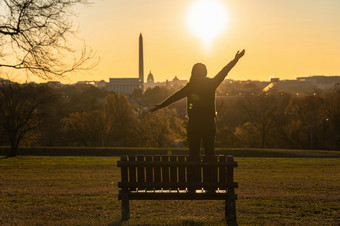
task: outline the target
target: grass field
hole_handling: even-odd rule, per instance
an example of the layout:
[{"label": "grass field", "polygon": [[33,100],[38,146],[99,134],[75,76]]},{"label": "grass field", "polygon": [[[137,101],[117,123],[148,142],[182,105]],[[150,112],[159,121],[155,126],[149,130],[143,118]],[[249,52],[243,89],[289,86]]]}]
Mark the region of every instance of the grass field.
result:
[{"label": "grass field", "polygon": [[[20,157],[0,159],[0,225],[124,225],[147,224],[202,225],[224,225],[224,201],[130,201],[131,219],[127,222],[120,222],[121,207],[117,197],[118,190],[117,186],[120,176],[119,170],[116,166],[117,157],[36,157],[24,156]],[[235,181],[239,182],[237,206],[238,224],[243,225],[285,225],[289,224],[308,225],[340,225],[340,158],[252,158],[238,157],[239,166],[235,172]]]}]

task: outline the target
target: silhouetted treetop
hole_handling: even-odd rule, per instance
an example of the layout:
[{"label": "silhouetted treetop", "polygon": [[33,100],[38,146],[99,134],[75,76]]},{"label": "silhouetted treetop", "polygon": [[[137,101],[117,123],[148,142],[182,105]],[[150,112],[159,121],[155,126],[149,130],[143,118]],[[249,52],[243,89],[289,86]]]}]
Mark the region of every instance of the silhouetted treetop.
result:
[{"label": "silhouetted treetop", "polygon": [[56,77],[62,77],[67,73],[72,71],[91,68],[97,63],[93,61],[94,53],[87,48],[85,44],[78,54],[67,41],[71,38],[75,37],[71,17],[72,15],[71,8],[76,5],[81,4],[87,4],[87,0],[2,0],[0,4],[1,9],[0,16],[0,67],[25,70],[27,75],[34,75],[43,79],[50,79]]}]

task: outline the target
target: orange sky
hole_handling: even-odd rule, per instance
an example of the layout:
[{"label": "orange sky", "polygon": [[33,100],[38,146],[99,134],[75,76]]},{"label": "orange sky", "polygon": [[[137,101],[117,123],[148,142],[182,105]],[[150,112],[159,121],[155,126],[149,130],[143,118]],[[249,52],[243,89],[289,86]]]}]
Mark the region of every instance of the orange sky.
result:
[{"label": "orange sky", "polygon": [[340,75],[340,0],[220,0],[225,7],[229,22],[223,31],[215,40],[209,49],[203,46],[201,40],[189,30],[186,20],[187,14],[192,4],[198,0],[173,0],[169,1],[151,0],[95,0],[91,7],[79,7],[75,9],[78,15],[74,22],[75,26],[79,27],[79,36],[85,40],[88,45],[95,49],[101,60],[97,67],[91,71],[70,75],[70,82],[75,82],[81,80],[97,80],[122,77],[138,77],[138,36],[141,31],[144,39],[144,67],[145,78],[151,69],[156,81],[163,81],[177,76],[182,79],[189,79],[191,68],[194,63],[201,62],[207,65],[209,78],[213,76],[226,64],[232,59],[237,50],[245,48],[247,52],[245,56],[229,74],[229,78],[237,80],[268,80],[271,75],[283,79],[294,79],[299,76],[320,75]]}]

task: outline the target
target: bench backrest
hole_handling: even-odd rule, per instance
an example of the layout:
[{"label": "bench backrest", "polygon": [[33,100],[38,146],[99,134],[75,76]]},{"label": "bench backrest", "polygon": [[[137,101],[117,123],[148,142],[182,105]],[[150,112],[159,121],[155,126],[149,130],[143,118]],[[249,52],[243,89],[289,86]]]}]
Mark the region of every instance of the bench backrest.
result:
[{"label": "bench backrest", "polygon": [[158,190],[162,189],[165,190],[200,189],[216,189],[225,190],[229,188],[236,188],[237,184],[233,178],[234,167],[237,167],[237,162],[234,161],[233,156],[199,156],[195,157],[187,156],[153,156],[149,155],[145,156],[137,155],[139,156],[121,156],[121,160],[117,162],[117,166],[121,168],[121,182],[119,182],[119,187],[131,190]]}]

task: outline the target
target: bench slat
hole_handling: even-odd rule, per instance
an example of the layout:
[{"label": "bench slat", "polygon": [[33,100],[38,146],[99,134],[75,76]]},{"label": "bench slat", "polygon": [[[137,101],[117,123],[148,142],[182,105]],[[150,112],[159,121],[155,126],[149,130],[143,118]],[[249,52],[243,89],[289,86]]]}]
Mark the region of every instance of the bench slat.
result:
[{"label": "bench slat", "polygon": [[[154,167],[154,182],[161,182],[161,167],[156,165]],[[160,162],[160,158],[161,160],[160,156],[154,156],[154,162]]]},{"label": "bench slat", "polygon": [[[203,181],[209,184],[213,184],[217,183],[217,166],[213,166],[207,165],[209,166],[202,166],[203,170]],[[203,161],[208,162],[208,161],[212,161],[216,162],[216,156],[204,156],[203,159]]]},{"label": "bench slat", "polygon": [[[135,182],[137,181],[136,178],[136,167],[134,166],[129,166],[128,169],[129,176],[129,180],[127,181],[131,182]],[[136,157],[134,156],[129,156],[129,161],[134,162],[132,161],[136,161]]]},{"label": "bench slat", "polygon": [[228,188],[238,188],[238,183],[236,182],[231,183],[233,184],[228,185],[225,183],[219,183],[217,182],[214,184],[206,182],[174,182],[176,183],[168,182],[156,182],[152,183],[142,182],[118,182],[118,187],[121,188],[131,188],[133,189],[138,187],[141,190],[148,189],[146,190],[160,189],[169,190],[167,189],[172,188],[172,190],[177,190],[177,188],[184,188],[182,189],[189,188],[198,189],[211,188],[215,188],[215,189],[219,188],[220,190],[224,190]]},{"label": "bench slat", "polygon": [[[230,186],[233,184],[234,178],[233,180],[234,172],[234,168],[235,167],[227,166],[227,185]],[[233,162],[234,160],[232,156],[227,156],[227,162]]]},{"label": "bench slat", "polygon": [[188,156],[188,161],[186,162],[187,170],[187,181],[190,182],[195,182],[199,181],[200,182],[202,181],[201,174],[201,166],[202,162],[201,161],[201,157],[199,156]]},{"label": "bench slat", "polygon": [[[124,182],[128,182],[128,170],[127,166],[122,166],[121,169],[121,181]],[[127,161],[127,157],[126,156],[122,156],[122,160],[125,161]]]},{"label": "bench slat", "polygon": [[[203,162],[199,161],[180,161],[174,162],[166,161],[162,161],[142,162],[132,162],[122,161],[118,161],[117,164],[118,167],[129,166],[142,166],[140,165],[147,166],[194,166],[215,166],[220,167],[220,166],[224,167],[229,166],[237,167],[238,163],[234,161],[226,162],[217,162],[207,161]],[[165,157],[167,156],[163,156],[161,157]]]},{"label": "bench slat", "polygon": [[[146,167],[145,173],[146,171],[146,182],[153,182],[153,167],[151,166],[146,166],[145,169]],[[150,162],[152,162],[153,161],[152,156],[146,156],[145,159],[145,161]]]},{"label": "bench slat", "polygon": [[[224,166],[220,166],[219,169],[219,178],[218,182],[221,183],[226,183],[226,168]],[[226,157],[224,156],[218,156],[218,161],[220,162],[224,162],[222,163],[226,162]]]},{"label": "bench slat", "polygon": [[[162,156],[162,163],[163,163],[165,164],[161,165],[162,173],[162,182],[164,183],[168,183],[169,181],[169,168],[167,164],[169,160],[168,161],[168,156]],[[163,188],[167,189],[169,188],[165,187]]]},{"label": "bench slat", "polygon": [[[228,195],[228,193],[214,193],[210,194],[204,193],[201,194],[197,193],[194,194],[190,193],[130,193],[129,196],[129,200],[225,200]],[[117,199],[120,199],[119,195]]]},{"label": "bench slat", "polygon": [[[143,189],[145,188],[141,186],[145,181],[145,176],[143,164],[139,164],[137,168],[138,181],[138,185],[139,183],[138,189]],[[144,163],[144,156],[137,156],[137,160],[136,164],[137,162],[140,163]]]},{"label": "bench slat", "polygon": [[[178,166],[178,182],[186,182],[186,167],[184,166]],[[185,156],[178,156],[178,161],[183,162],[187,161],[186,160]]]},{"label": "bench slat", "polygon": [[[175,182],[176,184],[177,180],[177,166],[173,166],[169,167],[170,169],[170,180],[171,182]],[[177,157],[175,156],[170,156],[170,162],[177,162]]]},{"label": "bench slat", "polygon": [[[128,196],[129,192],[128,188],[121,188],[123,189],[119,191],[122,202],[122,218],[125,219],[129,219],[130,216],[129,211],[129,198]],[[128,169],[125,165],[124,167],[121,167],[121,181],[124,183],[128,183]],[[127,156],[121,156],[121,160],[123,161],[127,161]]]}]

